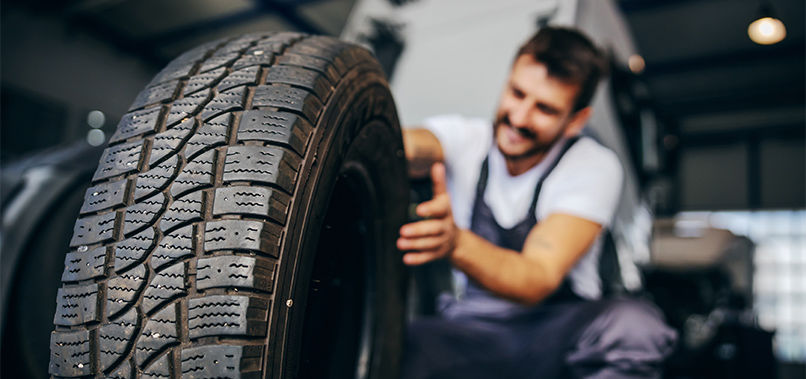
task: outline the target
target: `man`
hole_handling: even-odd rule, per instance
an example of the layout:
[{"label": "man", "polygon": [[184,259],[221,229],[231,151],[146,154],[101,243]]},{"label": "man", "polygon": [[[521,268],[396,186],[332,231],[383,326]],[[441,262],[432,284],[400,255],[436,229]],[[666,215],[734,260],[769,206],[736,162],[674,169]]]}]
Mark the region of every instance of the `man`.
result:
[{"label": "man", "polygon": [[659,363],[671,351],[676,335],[663,324],[656,309],[644,302],[626,299],[601,299],[601,284],[597,272],[602,230],[608,225],[616,209],[622,182],[622,170],[616,154],[580,134],[591,114],[590,101],[607,66],[603,54],[581,33],[565,28],[543,28],[520,48],[501,96],[492,129],[487,122],[450,115],[427,120],[424,128],[404,131],[404,142],[413,177],[430,172],[435,196],[415,209],[424,220],[402,226],[397,244],[407,265],[416,265],[447,258],[467,282],[460,298],[441,298],[440,318],[416,320],[410,327],[403,376],[409,378],[440,378],[613,377],[659,377]]}]

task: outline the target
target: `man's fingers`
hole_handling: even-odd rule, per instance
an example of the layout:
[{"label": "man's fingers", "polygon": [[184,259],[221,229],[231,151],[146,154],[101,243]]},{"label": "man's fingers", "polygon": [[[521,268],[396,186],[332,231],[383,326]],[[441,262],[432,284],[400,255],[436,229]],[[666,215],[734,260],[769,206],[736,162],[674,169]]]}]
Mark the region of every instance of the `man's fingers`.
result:
[{"label": "man's fingers", "polygon": [[400,236],[406,238],[423,237],[439,235],[439,234],[444,233],[446,228],[444,224],[441,220],[425,220],[407,224],[400,228]]},{"label": "man's fingers", "polygon": [[447,188],[445,174],[446,170],[444,164],[440,163],[434,163],[431,168],[431,176],[433,189],[433,193],[434,197],[440,194],[447,194]]},{"label": "man's fingers", "polygon": [[451,212],[451,207],[449,195],[444,194],[442,195],[437,195],[430,200],[422,203],[417,206],[415,211],[418,216],[426,218],[440,218],[448,216]]},{"label": "man's fingers", "polygon": [[440,259],[443,257],[437,252],[411,252],[407,253],[403,256],[403,261],[405,265],[414,266],[419,265]]},{"label": "man's fingers", "polygon": [[412,238],[401,237],[397,241],[397,246],[399,250],[406,251],[425,251],[438,249],[446,244],[446,237],[440,234],[439,236]]}]

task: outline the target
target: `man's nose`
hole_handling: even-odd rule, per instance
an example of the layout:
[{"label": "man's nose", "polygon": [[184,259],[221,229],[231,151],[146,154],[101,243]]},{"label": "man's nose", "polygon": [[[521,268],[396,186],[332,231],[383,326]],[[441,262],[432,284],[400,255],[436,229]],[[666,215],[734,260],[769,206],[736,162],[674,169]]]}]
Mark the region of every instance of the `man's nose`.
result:
[{"label": "man's nose", "polygon": [[509,116],[510,122],[512,125],[517,127],[526,126],[528,123],[530,108],[529,106],[523,103],[519,103],[514,106],[511,110]]}]

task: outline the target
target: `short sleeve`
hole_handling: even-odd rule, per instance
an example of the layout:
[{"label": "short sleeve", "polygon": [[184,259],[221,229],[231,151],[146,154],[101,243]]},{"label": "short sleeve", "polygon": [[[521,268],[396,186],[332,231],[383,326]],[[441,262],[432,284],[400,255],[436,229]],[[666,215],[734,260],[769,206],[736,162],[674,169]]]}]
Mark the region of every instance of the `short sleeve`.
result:
[{"label": "short sleeve", "polygon": [[448,166],[455,166],[466,160],[468,152],[475,155],[476,151],[486,151],[491,144],[492,134],[492,126],[485,120],[479,119],[467,118],[457,115],[443,115],[428,118],[424,120],[423,127],[433,133],[437,138],[442,146],[446,161]]},{"label": "short sleeve", "polygon": [[604,226],[608,226],[612,220],[620,199],[623,177],[623,170],[617,155],[610,150],[589,139],[582,139],[567,154],[554,171],[546,180],[538,205],[538,218],[543,218],[553,213],[563,213],[572,215],[592,221]]}]

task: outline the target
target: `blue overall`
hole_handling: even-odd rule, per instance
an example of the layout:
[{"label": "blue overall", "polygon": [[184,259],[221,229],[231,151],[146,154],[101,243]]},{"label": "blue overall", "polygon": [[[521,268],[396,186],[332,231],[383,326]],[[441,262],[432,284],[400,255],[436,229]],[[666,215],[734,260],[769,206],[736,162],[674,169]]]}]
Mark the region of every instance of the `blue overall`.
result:
[{"label": "blue overall", "polygon": [[[463,298],[442,305],[442,317],[419,318],[409,325],[402,377],[406,379],[448,378],[551,378],[574,377],[599,378],[659,378],[659,365],[672,349],[676,334],[663,323],[659,312],[647,302],[627,298],[589,301],[574,294],[567,279],[556,292],[537,306],[525,306],[497,297],[470,279]],[[490,209],[483,200],[487,182],[487,159],[483,163],[473,207],[471,231],[498,246],[521,252],[527,235],[537,222],[535,209],[542,184],[577,139],[570,139],[539,180],[526,218],[511,228],[504,228],[497,224]]]}]

